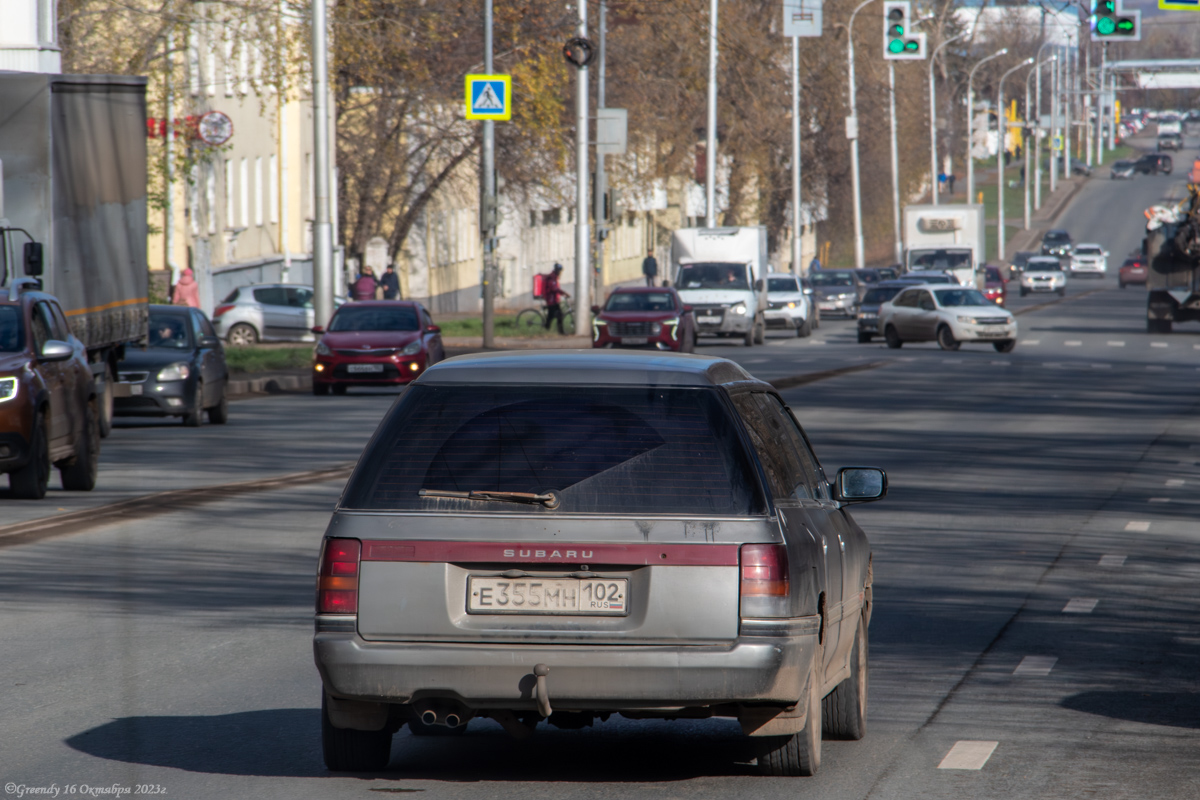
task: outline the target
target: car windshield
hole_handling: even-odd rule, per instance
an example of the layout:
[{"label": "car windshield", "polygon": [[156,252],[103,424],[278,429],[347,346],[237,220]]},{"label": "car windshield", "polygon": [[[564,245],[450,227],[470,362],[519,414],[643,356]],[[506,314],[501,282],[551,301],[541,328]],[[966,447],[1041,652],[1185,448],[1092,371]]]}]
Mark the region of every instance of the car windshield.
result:
[{"label": "car windshield", "polygon": [[909,271],[924,270],[950,270],[970,267],[972,260],[972,252],[968,250],[951,250],[940,249],[915,251],[910,256]]},{"label": "car windshield", "polygon": [[24,348],[24,331],[22,323],[20,306],[15,305],[1,305],[0,310],[0,352],[21,352]]},{"label": "car windshield", "polygon": [[1026,266],[1026,272],[1050,272],[1061,271],[1061,264],[1057,259],[1051,260],[1031,259]]},{"label": "car windshield", "polygon": [[847,272],[815,271],[809,276],[815,287],[853,287],[855,284],[851,273]]},{"label": "car windshield", "polygon": [[858,274],[861,280],[865,283],[874,283],[879,281],[880,279],[879,273],[872,270],[859,270]]},{"label": "car windshield", "polygon": [[867,291],[862,302],[863,306],[872,305],[879,305],[892,299],[903,287],[881,287],[879,288],[873,288]]},{"label": "car windshield", "polygon": [[685,290],[708,289],[749,290],[746,264],[726,263],[694,263],[681,266],[676,287]]},{"label": "car windshield", "polygon": [[982,293],[974,289],[945,289],[935,291],[939,305],[943,307],[988,306],[995,306]]},{"label": "car windshield", "polygon": [[610,297],[605,307],[605,311],[654,312],[667,312],[675,310],[674,296],[669,292],[614,292]]},{"label": "car windshield", "polygon": [[1003,277],[1001,274],[999,269],[995,267],[986,267],[985,272],[986,280],[992,282],[1003,282]]},{"label": "car windshield", "polygon": [[768,292],[789,292],[794,293],[800,291],[795,278],[768,278]]},{"label": "car windshield", "polygon": [[[347,486],[343,506],[354,509],[438,511],[455,514],[544,513],[742,515],[763,513],[763,500],[733,420],[716,389],[599,386],[417,385],[389,413]],[[420,490],[554,493],[561,503],[553,511],[543,506],[419,496]]]},{"label": "car windshield", "polygon": [[156,314],[152,313],[149,318],[149,347],[156,348],[175,349],[182,350],[191,348],[191,342],[188,321],[185,316],[178,314]]},{"label": "car windshield", "polygon": [[334,332],[365,331],[415,331],[419,329],[416,309],[410,306],[364,306],[346,305],[339,309],[330,324],[329,331]]},{"label": "car windshield", "polygon": [[1064,243],[1070,241],[1070,235],[1064,232],[1049,232],[1044,236],[1043,243]]},{"label": "car windshield", "polygon": [[1100,256],[1103,252],[1100,247],[1092,246],[1077,246],[1074,251],[1075,255],[1090,256]]}]

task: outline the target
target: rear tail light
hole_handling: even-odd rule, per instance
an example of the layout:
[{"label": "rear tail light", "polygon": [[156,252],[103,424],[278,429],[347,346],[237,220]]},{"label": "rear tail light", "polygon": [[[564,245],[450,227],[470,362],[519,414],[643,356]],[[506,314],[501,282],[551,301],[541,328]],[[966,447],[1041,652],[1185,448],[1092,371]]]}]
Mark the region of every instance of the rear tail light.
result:
[{"label": "rear tail light", "polygon": [[234,308],[234,304],[224,304],[216,307],[213,313],[213,319],[221,318],[221,316]]},{"label": "rear tail light", "polygon": [[332,538],[326,540],[321,560],[318,584],[317,614],[357,614],[358,582],[361,545],[360,540]]},{"label": "rear tail light", "polygon": [[745,617],[765,617],[788,616],[790,607],[789,585],[789,573],[786,547],[781,544],[746,544],[740,548],[740,583],[741,615]]}]

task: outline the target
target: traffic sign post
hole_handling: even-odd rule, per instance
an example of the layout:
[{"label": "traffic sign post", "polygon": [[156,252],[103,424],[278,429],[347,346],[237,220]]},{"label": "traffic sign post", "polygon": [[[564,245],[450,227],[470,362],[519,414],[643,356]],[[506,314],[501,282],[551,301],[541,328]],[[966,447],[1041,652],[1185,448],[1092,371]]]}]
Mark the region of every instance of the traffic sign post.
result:
[{"label": "traffic sign post", "polygon": [[512,113],[511,90],[511,75],[467,75],[465,82],[465,96],[466,118],[470,120],[501,121],[511,120]]},{"label": "traffic sign post", "polygon": [[783,0],[783,35],[792,39],[792,230],[792,272],[797,275],[802,274],[801,247],[801,128],[799,38],[804,37],[821,37],[823,25],[823,0]]}]

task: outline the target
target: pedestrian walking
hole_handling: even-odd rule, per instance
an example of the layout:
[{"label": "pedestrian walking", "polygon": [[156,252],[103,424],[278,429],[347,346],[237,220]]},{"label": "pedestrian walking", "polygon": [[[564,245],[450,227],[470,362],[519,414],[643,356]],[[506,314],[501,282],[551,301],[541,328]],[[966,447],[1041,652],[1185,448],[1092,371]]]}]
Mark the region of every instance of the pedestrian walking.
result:
[{"label": "pedestrian walking", "polygon": [[359,277],[354,283],[352,289],[352,298],[357,301],[371,300],[375,299],[375,294],[378,284],[374,276],[373,270],[369,267],[364,267]]},{"label": "pedestrian walking", "polygon": [[646,283],[646,287],[654,287],[655,285],[658,272],[658,264],[653,251],[651,249],[643,261],[642,270]]},{"label": "pedestrian walking", "polygon": [[954,193],[954,185],[956,180],[956,176],[951,172],[947,177],[948,194],[953,195]]},{"label": "pedestrian walking", "polygon": [[563,268],[561,264],[555,263],[552,272],[547,278],[544,284],[543,293],[547,306],[547,312],[544,326],[546,330],[550,330],[551,323],[556,320],[559,334],[566,335],[564,328],[564,317],[561,307],[561,301],[563,297],[571,297],[568,293],[560,287],[560,278]]},{"label": "pedestrian walking", "polygon": [[398,276],[394,269],[394,265],[389,263],[386,268],[384,273],[381,277],[380,284],[383,289],[383,299],[388,300],[392,300],[399,299],[400,293],[400,286]]},{"label": "pedestrian walking", "polygon": [[184,268],[179,281],[173,288],[171,302],[176,305],[188,306],[194,308],[200,308],[199,287],[194,278],[193,271],[189,268]]},{"label": "pedestrian walking", "polygon": [[820,271],[821,269],[821,263],[818,257],[814,256],[809,265],[809,272]]}]

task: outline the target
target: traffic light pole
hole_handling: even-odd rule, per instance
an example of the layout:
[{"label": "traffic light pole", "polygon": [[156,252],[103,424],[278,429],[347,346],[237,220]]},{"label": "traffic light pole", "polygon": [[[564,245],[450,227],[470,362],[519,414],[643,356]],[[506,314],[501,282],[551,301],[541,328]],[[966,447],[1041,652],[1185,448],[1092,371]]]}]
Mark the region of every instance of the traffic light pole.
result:
[{"label": "traffic light pole", "polygon": [[792,243],[792,274],[799,276],[803,274],[801,239],[801,152],[800,55],[799,37],[792,37],[792,228],[793,232]]},{"label": "traffic light pole", "polygon": [[[605,154],[597,147],[595,166],[594,204],[593,217],[596,228],[596,270],[603,270],[605,242],[608,232],[608,224],[609,216],[606,212],[607,180],[605,169]],[[606,22],[607,0],[599,0],[598,36],[599,40],[598,55],[598,73],[597,108],[606,108]],[[594,287],[596,297],[599,298],[602,290],[601,281],[597,280]]]},{"label": "traffic light pole", "polygon": [[[590,228],[588,219],[589,193],[588,110],[588,68],[581,65],[577,70],[576,145],[577,150],[576,177],[577,182],[576,207],[574,327],[576,336],[584,336],[590,334],[591,323],[589,310],[590,280]],[[587,38],[587,2],[579,2],[577,37]]]},{"label": "traffic light pole", "polygon": [[[1108,139],[1108,148],[1111,153],[1115,148],[1115,128],[1116,106],[1116,75],[1110,71],[1108,81],[1108,95],[1110,112],[1107,119]],[[1106,58],[1108,44],[1104,43],[1104,50]]]},{"label": "traffic light pole", "polygon": [[847,51],[849,74],[849,90],[850,116],[847,122],[847,137],[851,142],[851,160],[854,225],[854,241],[855,265],[859,268],[865,267],[862,219],[856,97],[853,32],[854,19],[859,11],[874,0],[863,0],[852,12],[847,27]]},{"label": "traffic light pole", "polygon": [[893,193],[894,254],[895,263],[900,263],[902,259],[901,221],[898,158],[897,125],[895,103],[895,80],[894,61],[888,61],[889,75],[889,105],[892,185]]},{"label": "traffic light pole", "polygon": [[[483,242],[483,277],[482,346],[486,349],[494,348],[494,309],[496,274],[495,253],[497,211],[494,158],[494,122],[486,119],[483,123],[483,133],[481,167],[483,175],[481,205],[481,230]],[[485,19],[484,36],[485,74],[493,75],[493,0],[485,0]]]}]

